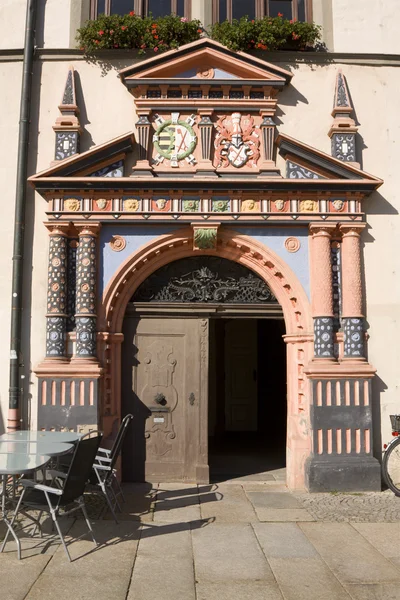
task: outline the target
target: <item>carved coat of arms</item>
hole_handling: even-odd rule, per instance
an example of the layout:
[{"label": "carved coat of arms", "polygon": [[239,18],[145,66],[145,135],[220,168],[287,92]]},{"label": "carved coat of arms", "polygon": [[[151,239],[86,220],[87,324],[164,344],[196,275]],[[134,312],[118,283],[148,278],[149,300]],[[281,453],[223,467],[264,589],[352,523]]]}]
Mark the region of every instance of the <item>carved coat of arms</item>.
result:
[{"label": "carved coat of arms", "polygon": [[254,123],[254,119],[249,115],[243,116],[238,111],[229,116],[223,117],[218,120],[216,124],[217,132],[215,143],[215,161],[217,167],[226,167],[230,165],[239,168],[246,164],[249,160],[254,168],[260,156],[260,129]]}]

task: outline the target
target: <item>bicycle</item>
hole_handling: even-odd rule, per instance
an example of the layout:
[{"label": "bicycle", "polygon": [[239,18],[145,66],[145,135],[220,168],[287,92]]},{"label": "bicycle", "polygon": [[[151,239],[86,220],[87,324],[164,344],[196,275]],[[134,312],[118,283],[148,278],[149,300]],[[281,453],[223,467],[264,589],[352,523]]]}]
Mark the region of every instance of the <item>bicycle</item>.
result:
[{"label": "bicycle", "polygon": [[388,444],[384,444],[384,454],[382,464],[382,472],[383,478],[388,487],[393,491],[396,496],[400,496],[400,414],[390,415],[393,439]]}]

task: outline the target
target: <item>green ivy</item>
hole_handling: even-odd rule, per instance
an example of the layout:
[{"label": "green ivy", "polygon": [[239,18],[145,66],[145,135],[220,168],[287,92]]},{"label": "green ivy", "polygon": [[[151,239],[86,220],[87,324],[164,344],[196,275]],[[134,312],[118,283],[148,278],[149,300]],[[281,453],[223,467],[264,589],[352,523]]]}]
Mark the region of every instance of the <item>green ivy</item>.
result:
[{"label": "green ivy", "polygon": [[199,39],[202,32],[201,23],[197,20],[189,20],[173,15],[153,19],[151,15],[143,18],[137,16],[132,12],[126,15],[100,15],[97,19],[87,21],[83,27],[77,30],[77,39],[80,49],[88,55],[95,55],[99,50],[108,49],[139,49],[139,53],[145,53],[147,49],[156,52],[162,52]]},{"label": "green ivy", "polygon": [[304,50],[308,47],[312,47],[321,39],[321,27],[313,23],[285,19],[280,16],[274,18],[266,17],[261,19],[249,20],[246,16],[238,20],[234,19],[231,23],[227,21],[214,24],[211,28],[211,37],[234,51],[265,50],[273,51],[285,49]]}]

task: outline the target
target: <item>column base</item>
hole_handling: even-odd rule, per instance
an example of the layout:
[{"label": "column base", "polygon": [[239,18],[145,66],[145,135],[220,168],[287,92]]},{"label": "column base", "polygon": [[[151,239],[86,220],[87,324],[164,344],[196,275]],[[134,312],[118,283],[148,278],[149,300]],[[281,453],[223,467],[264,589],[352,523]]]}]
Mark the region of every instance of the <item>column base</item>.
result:
[{"label": "column base", "polygon": [[343,492],[369,492],[381,490],[381,467],[377,459],[371,456],[367,457],[345,457],[339,460],[337,456],[330,459],[329,457],[323,458],[316,456],[312,456],[307,459],[305,467],[306,481],[306,485],[309,492],[332,492],[336,491]]}]

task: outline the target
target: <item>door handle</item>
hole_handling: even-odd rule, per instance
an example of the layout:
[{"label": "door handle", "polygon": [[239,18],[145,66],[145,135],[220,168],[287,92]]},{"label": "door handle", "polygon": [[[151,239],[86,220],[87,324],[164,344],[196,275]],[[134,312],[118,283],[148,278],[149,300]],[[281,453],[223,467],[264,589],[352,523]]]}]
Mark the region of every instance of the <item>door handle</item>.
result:
[{"label": "door handle", "polygon": [[194,405],[195,401],[195,396],[193,392],[191,392],[189,396],[189,403],[192,407]]}]

